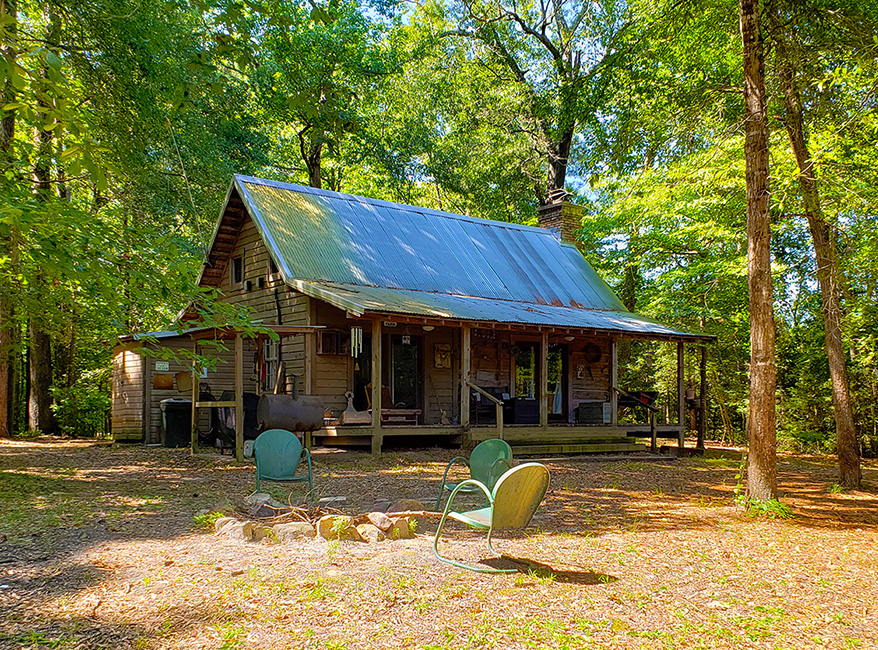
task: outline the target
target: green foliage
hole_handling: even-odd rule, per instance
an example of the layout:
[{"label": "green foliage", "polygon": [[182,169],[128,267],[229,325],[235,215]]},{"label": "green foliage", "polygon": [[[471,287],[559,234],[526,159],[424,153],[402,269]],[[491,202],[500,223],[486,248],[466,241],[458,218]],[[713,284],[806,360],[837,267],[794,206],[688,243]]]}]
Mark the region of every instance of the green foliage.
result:
[{"label": "green foliage", "polygon": [[67,387],[56,386],[53,390],[54,403],[53,407],[60,431],[65,434],[77,437],[91,437],[103,435],[108,432],[108,423],[110,411],[110,398],[108,386],[110,379],[109,368],[101,367],[96,370],[85,373],[81,379],[71,386]]},{"label": "green foliage", "polygon": [[193,516],[193,524],[195,528],[202,529],[212,529],[216,521],[226,515],[219,511],[211,511],[204,514],[197,514]]},{"label": "green foliage", "polygon": [[[63,6],[21,2],[0,20],[0,68],[2,116],[15,127],[0,161],[0,323],[17,334],[13,356],[24,363],[28,328],[37,326],[53,340],[55,412],[63,432],[82,436],[103,430],[110,342],[123,333],[163,329],[189,303],[210,323],[248,323],[248,314],[222,303],[215,291],[193,288],[231,173],[247,173],[491,218],[534,224],[538,200],[563,165],[566,186],[587,209],[579,235],[582,247],[629,308],[677,326],[717,336],[709,356],[709,434],[729,443],[746,443],[749,346],[740,47],[736,5],[728,0],[559,2],[548,5],[467,0],[423,3],[275,0],[265,4],[223,0],[163,4],[76,0]],[[849,371],[863,453],[878,456],[878,225],[878,182],[875,7],[862,1],[796,3],[774,0],[764,10],[781,22],[770,38],[784,37],[796,55],[809,145],[814,154],[824,213],[832,224],[841,270]],[[778,442],[792,450],[834,452],[834,419],[814,259],[795,164],[782,126],[778,64],[769,48],[774,270],[778,340]],[[673,413],[676,372],[673,346],[635,342],[621,349],[623,386],[658,391],[660,408]],[[698,376],[697,355],[686,355],[687,381]]]}]

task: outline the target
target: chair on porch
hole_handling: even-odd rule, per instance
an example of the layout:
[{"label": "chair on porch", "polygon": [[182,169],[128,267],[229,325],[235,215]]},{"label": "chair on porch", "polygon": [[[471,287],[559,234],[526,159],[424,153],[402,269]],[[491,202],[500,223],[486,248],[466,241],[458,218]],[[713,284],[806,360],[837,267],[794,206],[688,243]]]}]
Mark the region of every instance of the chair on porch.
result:
[{"label": "chair on porch", "polygon": [[[260,492],[261,480],[267,480],[285,482],[300,482],[307,481],[309,485],[309,498],[313,490],[313,477],[311,455],[308,449],[304,448],[296,435],[289,431],[282,429],[270,429],[259,435],[254,442],[254,454],[256,458],[257,473],[256,478],[256,491]],[[296,470],[304,457],[307,461],[307,475],[296,476]]]},{"label": "chair on porch", "polygon": [[[475,529],[488,530],[487,543],[489,551],[496,557],[502,557],[492,546],[492,537],[495,531],[525,528],[530,522],[537,508],[546,494],[549,481],[549,473],[545,466],[538,463],[526,463],[508,470],[500,477],[492,491],[483,483],[472,479],[463,482],[454,489],[445,508],[434,538],[433,549],[435,557],[441,561],[458,567],[478,572],[493,573],[511,573],[518,570],[488,567],[478,567],[462,563],[440,554],[438,548],[440,536],[447,519],[451,518]],[[482,491],[488,499],[488,506],[478,510],[459,512],[451,510],[452,504],[457,494],[469,487]]]},{"label": "chair on porch", "polygon": [[[445,491],[452,491],[460,486],[456,483],[445,483],[449,472],[454,463],[461,462],[469,468],[470,478],[487,486],[491,491],[501,475],[512,467],[512,451],[509,445],[504,440],[496,439],[491,439],[482,442],[474,448],[468,461],[465,457],[455,457],[447,465],[444,472],[434,510],[438,511]],[[466,493],[478,492],[480,488],[473,485],[469,485],[461,490]]]}]

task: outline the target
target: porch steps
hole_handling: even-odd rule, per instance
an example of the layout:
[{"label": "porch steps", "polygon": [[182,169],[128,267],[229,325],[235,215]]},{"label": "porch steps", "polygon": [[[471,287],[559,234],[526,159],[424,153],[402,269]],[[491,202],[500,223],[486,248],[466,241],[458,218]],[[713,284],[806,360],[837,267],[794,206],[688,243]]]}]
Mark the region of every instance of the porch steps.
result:
[{"label": "porch steps", "polygon": [[589,442],[587,443],[555,443],[533,444],[511,444],[514,457],[565,455],[575,455],[620,452],[624,453],[645,451],[647,447],[643,444],[618,442]]}]

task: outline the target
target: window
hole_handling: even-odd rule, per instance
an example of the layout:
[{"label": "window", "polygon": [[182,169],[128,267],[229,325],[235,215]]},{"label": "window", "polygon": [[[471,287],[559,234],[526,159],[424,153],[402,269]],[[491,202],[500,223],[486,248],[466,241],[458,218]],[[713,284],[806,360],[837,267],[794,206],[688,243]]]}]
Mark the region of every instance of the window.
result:
[{"label": "window", "polygon": [[524,343],[518,345],[513,357],[514,365],[515,389],[515,396],[521,398],[535,398],[537,394],[537,382],[538,378],[537,367],[537,349],[536,345],[529,343]]},{"label": "window", "polygon": [[280,341],[268,339],[263,342],[263,391],[273,391],[276,383],[279,357]]},{"label": "window", "polygon": [[269,266],[269,276],[272,276],[278,274],[278,268],[273,258],[270,255],[268,260]]},{"label": "window", "polygon": [[239,284],[243,282],[243,257],[237,257],[232,259],[231,278],[231,284]]},{"label": "window", "polygon": [[341,355],[348,354],[350,350],[350,334],[346,332],[327,330],[318,332],[317,349],[317,353],[321,355]]}]

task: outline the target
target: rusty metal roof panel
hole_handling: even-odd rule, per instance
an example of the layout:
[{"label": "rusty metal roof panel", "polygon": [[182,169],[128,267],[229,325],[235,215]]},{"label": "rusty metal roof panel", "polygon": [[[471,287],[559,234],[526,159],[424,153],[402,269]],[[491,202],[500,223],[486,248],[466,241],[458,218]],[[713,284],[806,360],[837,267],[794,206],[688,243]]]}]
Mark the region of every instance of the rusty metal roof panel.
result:
[{"label": "rusty metal roof panel", "polygon": [[306,292],[322,292],[333,286],[339,289],[330,295],[341,305],[351,301],[353,313],[362,310],[442,316],[467,320],[525,323],[603,329],[615,323],[639,331],[643,328],[655,333],[676,331],[628,313],[606,283],[597,274],[574,246],[562,243],[555,231],[522,225],[472,218],[439,211],[237,175],[233,181],[267,245],[274,253],[286,282]]}]

